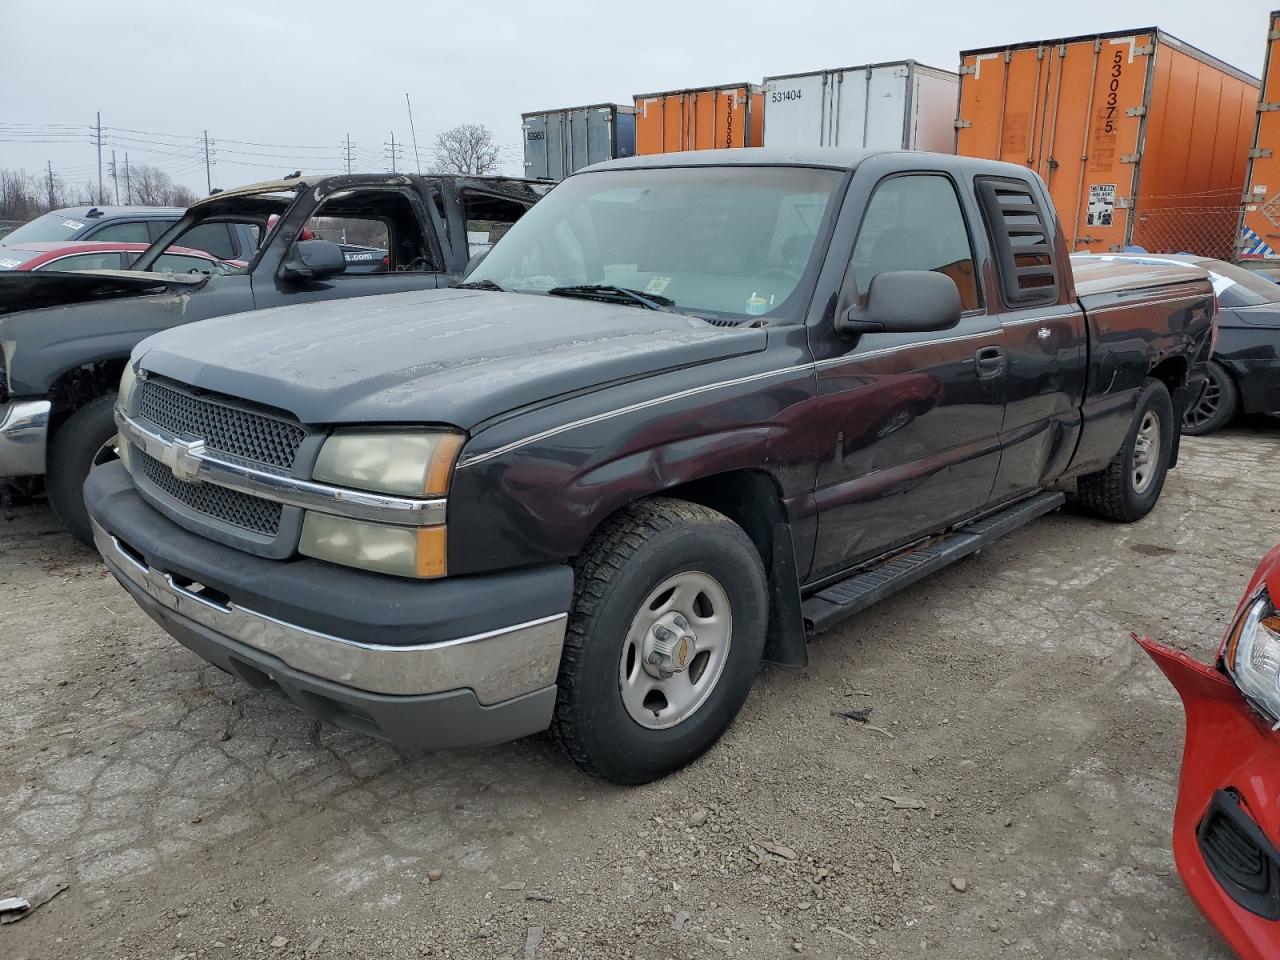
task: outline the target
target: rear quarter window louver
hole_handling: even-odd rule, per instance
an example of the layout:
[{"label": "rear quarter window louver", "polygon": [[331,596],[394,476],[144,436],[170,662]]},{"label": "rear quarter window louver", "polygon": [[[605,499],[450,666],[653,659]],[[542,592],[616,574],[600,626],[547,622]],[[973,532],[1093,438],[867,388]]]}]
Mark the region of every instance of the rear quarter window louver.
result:
[{"label": "rear quarter window louver", "polygon": [[1029,183],[1018,179],[985,177],[977,179],[976,186],[995,256],[1004,300],[1012,307],[1024,307],[1057,303],[1059,292],[1054,230]]}]

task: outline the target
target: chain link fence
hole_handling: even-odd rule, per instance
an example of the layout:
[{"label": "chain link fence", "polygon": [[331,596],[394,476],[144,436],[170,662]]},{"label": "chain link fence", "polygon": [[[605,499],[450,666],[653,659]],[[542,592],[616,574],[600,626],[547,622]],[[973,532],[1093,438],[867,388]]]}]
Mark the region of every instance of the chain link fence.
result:
[{"label": "chain link fence", "polygon": [[1139,197],[1132,213],[1131,244],[1152,253],[1187,253],[1209,258],[1233,261],[1237,258],[1240,206],[1240,190],[1179,196]]}]

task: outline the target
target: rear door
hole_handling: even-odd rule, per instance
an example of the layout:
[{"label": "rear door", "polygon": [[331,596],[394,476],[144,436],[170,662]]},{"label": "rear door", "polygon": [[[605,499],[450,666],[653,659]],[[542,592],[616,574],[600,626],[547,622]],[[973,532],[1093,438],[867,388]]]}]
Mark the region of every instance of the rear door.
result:
[{"label": "rear door", "polygon": [[768,147],[789,148],[804,148],[828,145],[826,95],[830,74],[819,73],[810,75],[769,78],[764,84],[764,145]]},{"label": "rear door", "polygon": [[902,172],[900,159],[873,159],[860,164],[845,205],[864,210],[852,254],[852,272],[861,296],[878,273],[894,270],[932,270],[952,277],[960,291],[965,314],[954,328],[931,333],[869,333],[853,338],[836,333],[829,322],[810,328],[810,344],[815,356],[818,398],[813,437],[820,452],[815,495],[820,522],[812,579],[822,579],[979,512],[989,502],[998,467],[1004,396],[1002,333],[998,317],[988,312],[978,266],[985,260],[980,223],[952,162],[921,155],[912,171]]}]

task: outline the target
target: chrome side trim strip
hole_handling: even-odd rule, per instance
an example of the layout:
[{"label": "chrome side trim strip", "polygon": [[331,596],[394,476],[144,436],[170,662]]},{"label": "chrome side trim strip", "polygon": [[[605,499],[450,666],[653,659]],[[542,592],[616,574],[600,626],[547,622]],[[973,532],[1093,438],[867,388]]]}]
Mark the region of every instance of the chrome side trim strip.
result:
[{"label": "chrome side trim strip", "polygon": [[51,405],[49,400],[14,402],[7,405],[0,405],[0,477],[20,477],[46,474],[46,458],[48,427]]},{"label": "chrome side trim strip", "polygon": [[187,482],[206,482],[291,506],[361,520],[416,526],[444,525],[447,509],[446,499],[417,499],[367,492],[304,480],[232,459],[225,459],[207,450],[202,441],[184,439],[141,418],[131,418],[116,408],[115,421],[123,437],[153,458],[165,464],[178,478]]},{"label": "chrome side trim strip", "polygon": [[490,705],[556,684],[567,621],[567,612],[479,634],[424,645],[398,646],[364,643],[313,631],[232,603],[218,604],[177,583],[171,575],[142,564],[111,534],[93,522],[95,544],[118,579],[127,580],[161,606],[220,635],[279,658],[293,669],[364,691],[393,695],[419,695],[471,688],[481,704]]}]

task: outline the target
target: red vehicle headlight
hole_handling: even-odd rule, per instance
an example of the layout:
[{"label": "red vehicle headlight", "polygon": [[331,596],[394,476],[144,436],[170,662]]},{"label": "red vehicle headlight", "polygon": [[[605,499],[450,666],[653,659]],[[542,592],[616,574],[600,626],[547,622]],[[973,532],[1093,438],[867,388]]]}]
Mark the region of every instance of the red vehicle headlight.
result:
[{"label": "red vehicle headlight", "polygon": [[1241,693],[1255,706],[1273,720],[1280,720],[1280,618],[1267,591],[1263,589],[1245,605],[1228,635],[1223,652],[1224,665]]}]

